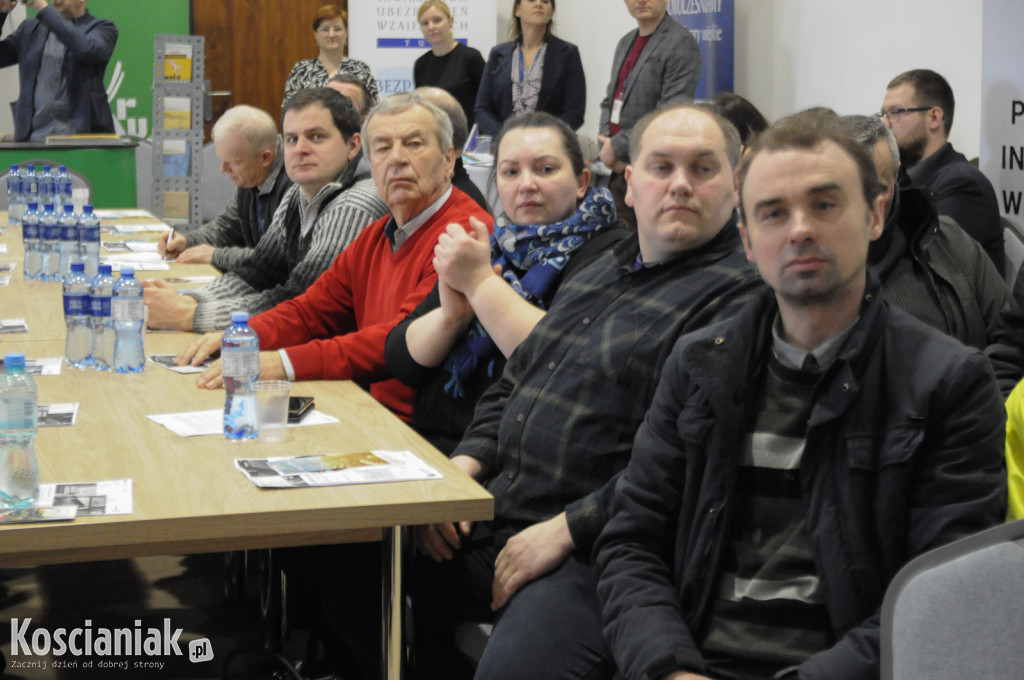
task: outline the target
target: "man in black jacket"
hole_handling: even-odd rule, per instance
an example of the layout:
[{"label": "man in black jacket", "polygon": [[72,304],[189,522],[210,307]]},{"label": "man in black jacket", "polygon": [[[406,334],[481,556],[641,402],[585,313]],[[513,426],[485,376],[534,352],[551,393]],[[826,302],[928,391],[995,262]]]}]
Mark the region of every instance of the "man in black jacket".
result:
[{"label": "man in black jacket", "polygon": [[844,118],[855,127],[857,139],[872,156],[885,201],[884,228],[882,235],[869,246],[868,263],[881,282],[881,290],[887,300],[921,321],[977,349],[984,349],[991,344],[998,328],[1000,310],[1010,294],[1006,283],[980,245],[963,231],[951,218],[937,213],[935,202],[929,190],[912,186],[901,168],[897,143],[890,129],[876,117],[852,115]]},{"label": "man in black jacket", "polygon": [[681,339],[668,361],[650,410],[635,440],[632,458],[617,486],[612,516],[594,547],[606,635],[621,673],[628,679],[775,678],[867,680],[879,677],[879,611],[888,582],[907,561],[927,550],[999,523],[1006,489],[1002,462],[1005,413],[985,356],[906,315],[878,296],[878,284],[866,270],[868,245],[882,233],[884,204],[871,159],[844,120],[808,112],[779,121],[753,144],[737,170],[742,211],[740,228],[747,254],[771,289],[732,319]]},{"label": "man in black jacket", "polygon": [[1003,232],[999,216],[998,202],[991,182],[963,154],[956,151],[948,141],[954,113],[955,101],[951,87],[939,73],[925,69],[917,69],[900,74],[889,83],[879,115],[893,131],[899,146],[901,159],[914,185],[929,189],[934,193],[939,214],[951,217],[970,235],[981,244],[1000,274],[1005,270]]}]

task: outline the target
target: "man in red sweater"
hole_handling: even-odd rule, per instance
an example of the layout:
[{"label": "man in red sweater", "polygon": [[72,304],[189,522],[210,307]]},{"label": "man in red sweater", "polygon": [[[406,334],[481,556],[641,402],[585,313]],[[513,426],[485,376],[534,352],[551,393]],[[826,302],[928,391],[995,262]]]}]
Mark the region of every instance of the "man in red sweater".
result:
[{"label": "man in red sweater", "polygon": [[[389,376],[384,355],[385,338],[392,327],[412,310],[434,286],[437,276],[432,263],[434,245],[448,223],[467,224],[472,216],[491,224],[490,216],[450,182],[454,161],[451,124],[447,115],[419,95],[405,92],[382,101],[370,114],[363,127],[363,138],[376,188],[392,213],[370,224],[304,293],[250,319],[260,341],[260,374],[262,379],[350,379],[371,383],[371,395],[403,419],[410,420],[414,391]],[[222,332],[208,334],[178,354],[178,363],[196,365],[220,348]],[[218,360],[197,379],[199,388],[214,389],[222,386],[221,365]]]}]

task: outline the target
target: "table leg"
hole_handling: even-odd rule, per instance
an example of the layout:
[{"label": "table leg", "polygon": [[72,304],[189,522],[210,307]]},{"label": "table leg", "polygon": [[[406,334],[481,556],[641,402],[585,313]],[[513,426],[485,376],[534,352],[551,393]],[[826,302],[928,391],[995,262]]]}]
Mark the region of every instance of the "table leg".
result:
[{"label": "table leg", "polygon": [[383,652],[382,675],[383,680],[404,680],[406,676],[406,645],[404,619],[405,584],[403,577],[406,572],[404,562],[406,558],[405,542],[409,531],[406,526],[383,527],[382,537],[383,569],[382,593],[383,607],[382,648]]}]

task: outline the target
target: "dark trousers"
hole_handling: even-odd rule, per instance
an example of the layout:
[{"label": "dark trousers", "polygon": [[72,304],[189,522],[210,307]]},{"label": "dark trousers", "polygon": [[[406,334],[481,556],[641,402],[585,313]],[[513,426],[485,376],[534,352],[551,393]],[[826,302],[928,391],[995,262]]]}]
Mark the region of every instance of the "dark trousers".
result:
[{"label": "dark trousers", "polygon": [[[571,556],[560,568],[521,588],[501,611],[475,674],[479,680],[604,680],[615,678],[615,668],[601,630],[601,614],[595,586],[595,575],[587,562]],[[418,563],[413,593],[417,641],[416,680],[435,679],[459,680],[474,677],[471,668],[454,648],[452,633],[455,626],[467,620],[484,620],[489,611],[494,559],[498,551],[492,546],[477,546],[461,552],[451,561],[438,564],[426,559]]]}]

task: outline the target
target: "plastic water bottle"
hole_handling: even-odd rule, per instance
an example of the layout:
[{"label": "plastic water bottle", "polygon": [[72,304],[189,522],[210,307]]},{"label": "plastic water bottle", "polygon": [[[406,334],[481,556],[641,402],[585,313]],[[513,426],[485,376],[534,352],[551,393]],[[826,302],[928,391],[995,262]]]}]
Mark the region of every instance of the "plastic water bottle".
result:
[{"label": "plastic water bottle", "polygon": [[90,293],[92,341],[91,356],[91,364],[94,369],[104,371],[111,370],[114,365],[114,351],[116,334],[111,316],[111,302],[116,281],[112,274],[111,264],[100,264],[98,274],[91,280]]},{"label": "plastic water bottle", "polygon": [[55,176],[57,198],[55,198],[55,205],[67,206],[73,205],[72,198],[72,181],[65,165],[60,165]]},{"label": "plastic water bottle", "polygon": [[[40,204],[44,205],[52,203],[55,203],[55,179],[51,172],[51,165],[43,165],[41,171],[37,171],[38,200]],[[59,208],[54,211],[59,215]]]},{"label": "plastic water bottle", "polygon": [[23,224],[22,228],[24,251],[24,276],[26,280],[36,280],[40,278],[42,266],[42,246],[38,211],[36,202],[28,203],[28,208],[23,217]]},{"label": "plastic water bottle", "polygon": [[58,220],[60,232],[59,251],[59,273],[61,281],[66,281],[71,272],[71,263],[76,262],[81,262],[79,251],[79,217],[73,213],[73,205],[67,205]]},{"label": "plastic water bottle", "polygon": [[60,229],[58,217],[53,211],[53,204],[45,204],[44,209],[39,218],[40,232],[42,243],[42,271],[40,279],[47,281],[59,281],[59,257]]},{"label": "plastic water bottle", "polygon": [[30,506],[35,500],[39,491],[39,475],[34,449],[34,442],[37,430],[37,394],[34,381],[25,371],[25,354],[11,353],[4,357],[5,372],[0,377],[0,507],[9,508]]},{"label": "plastic water bottle", "polygon": [[232,325],[223,335],[221,352],[223,381],[226,394],[223,421],[224,436],[231,440],[245,440],[257,437],[257,416],[254,390],[255,384],[259,377],[259,341],[255,332],[248,324],[249,316],[247,312],[237,311],[231,314]]},{"label": "plastic water bottle", "polygon": [[68,276],[63,282],[63,301],[66,332],[65,358],[68,365],[78,368],[86,368],[90,363],[92,340],[90,282],[85,276],[83,262],[72,263]]},{"label": "plastic water bottle", "polygon": [[22,174],[22,191],[26,198],[26,204],[34,201],[42,207],[43,203],[39,201],[38,180],[35,169],[35,165],[31,164],[27,164]]},{"label": "plastic water bottle", "polygon": [[18,164],[11,164],[9,173],[6,179],[6,184],[8,211],[8,223],[13,226],[20,225],[24,212],[24,195],[21,187],[22,177]]},{"label": "plastic water bottle", "polygon": [[144,370],[145,362],[143,343],[144,316],[143,290],[140,282],[134,278],[134,267],[122,267],[119,278],[112,289],[111,314],[115,335],[113,358],[114,370],[120,373],[132,373]]},{"label": "plastic water bottle", "polygon": [[79,258],[85,265],[85,275],[91,280],[97,275],[99,259],[100,239],[100,218],[94,214],[92,205],[84,205],[82,214],[78,218]]}]

